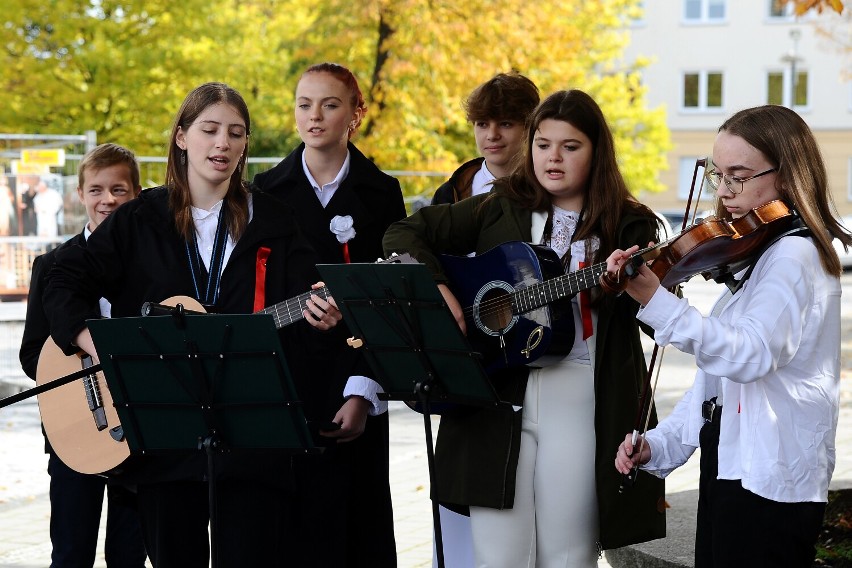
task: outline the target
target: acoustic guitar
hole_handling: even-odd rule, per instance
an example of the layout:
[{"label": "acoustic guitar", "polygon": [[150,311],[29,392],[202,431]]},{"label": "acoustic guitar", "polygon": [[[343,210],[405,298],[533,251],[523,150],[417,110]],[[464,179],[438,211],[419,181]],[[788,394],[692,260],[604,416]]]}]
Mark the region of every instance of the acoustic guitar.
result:
[{"label": "acoustic guitar", "polygon": [[[548,247],[513,241],[498,246],[474,257],[442,255],[440,261],[449,279],[449,286],[464,309],[468,338],[473,348],[483,354],[483,364],[487,371],[528,364],[539,358],[550,348],[553,337],[553,319],[552,305],[559,300],[570,298],[582,291],[599,285],[601,276],[606,272],[606,263],[595,264],[566,274],[556,253]],[[565,334],[561,342],[573,344],[573,319],[568,315],[563,329]]]},{"label": "acoustic guitar", "polygon": [[[98,364],[96,372],[38,395],[39,410],[46,435],[57,456],[73,470],[86,474],[99,474],[115,469],[130,456],[130,452],[107,384]],[[83,352],[67,357],[49,337],[41,350],[37,367],[37,385],[41,386],[59,378],[92,366],[92,359]],[[313,294],[326,300],[332,295],[327,287],[321,287],[260,310],[255,313],[272,315],[277,330],[305,318],[303,312],[306,300]],[[175,296],[164,301],[161,305],[174,307],[180,304],[188,311],[205,314],[204,308],[196,299],[186,296]],[[398,255],[378,262],[383,263],[416,262],[408,255]],[[154,304],[147,303],[144,309],[150,309]]]},{"label": "acoustic guitar", "polygon": [[[497,246],[477,256],[440,255],[439,259],[449,280],[448,285],[463,309],[467,331],[467,338],[473,350],[481,353],[483,365],[488,373],[511,367],[522,366],[535,361],[549,350],[554,337],[552,304],[599,285],[601,276],[606,273],[606,263],[600,263],[566,274],[556,253],[548,247],[512,241]],[[572,314],[565,314],[565,325],[560,325],[559,343],[563,349],[573,345],[574,322]],[[434,402],[429,410],[431,414],[441,415],[465,412],[469,407],[450,402]],[[419,401],[405,401],[408,407],[422,414],[423,408]]]}]

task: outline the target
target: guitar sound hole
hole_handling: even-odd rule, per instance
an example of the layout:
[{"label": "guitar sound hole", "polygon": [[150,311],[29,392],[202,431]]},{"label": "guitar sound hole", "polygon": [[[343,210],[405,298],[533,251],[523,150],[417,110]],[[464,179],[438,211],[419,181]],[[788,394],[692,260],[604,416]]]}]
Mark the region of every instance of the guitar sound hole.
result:
[{"label": "guitar sound hole", "polygon": [[490,330],[494,332],[498,332],[508,327],[512,322],[513,318],[511,300],[509,293],[505,290],[497,288],[491,290],[484,295],[480,303],[480,310],[479,314],[481,322]]}]

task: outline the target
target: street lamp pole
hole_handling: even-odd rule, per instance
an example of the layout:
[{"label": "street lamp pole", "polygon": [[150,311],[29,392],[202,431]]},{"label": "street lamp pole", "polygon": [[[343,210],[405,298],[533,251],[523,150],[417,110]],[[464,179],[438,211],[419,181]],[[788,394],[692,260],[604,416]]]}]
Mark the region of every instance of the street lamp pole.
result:
[{"label": "street lamp pole", "polygon": [[798,81],[796,65],[802,58],[798,56],[798,43],[801,36],[801,29],[794,28],[789,31],[789,35],[793,43],[792,47],[788,53],[780,59],[790,64],[790,97],[788,106],[792,109],[796,106],[797,85]]}]

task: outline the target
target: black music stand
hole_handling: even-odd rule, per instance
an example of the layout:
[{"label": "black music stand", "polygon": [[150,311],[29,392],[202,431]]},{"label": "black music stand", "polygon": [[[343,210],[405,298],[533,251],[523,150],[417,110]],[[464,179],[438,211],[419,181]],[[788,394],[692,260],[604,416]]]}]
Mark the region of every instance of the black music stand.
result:
[{"label": "black music stand", "polygon": [[279,451],[302,452],[316,451],[286,365],[272,318],[266,315],[189,315],[176,308],[174,316],[163,316],[91,320],[87,322],[131,453],[141,455],[163,455],[204,451],[207,457],[207,475],[209,490],[211,563],[217,566],[216,452],[266,452]]},{"label": "black music stand", "polygon": [[[430,481],[434,487],[436,478],[430,416],[434,403],[445,405],[463,405],[512,409],[511,405],[501,401],[490,382],[480,361],[482,355],[473,351],[445,303],[428,269],[423,264],[342,264],[338,265],[317,265],[319,272],[344,316],[344,320],[358,341],[388,400],[419,401],[422,409],[427,446],[427,457]],[[438,502],[433,497],[432,508],[438,566],[444,567],[443,548]]]}]

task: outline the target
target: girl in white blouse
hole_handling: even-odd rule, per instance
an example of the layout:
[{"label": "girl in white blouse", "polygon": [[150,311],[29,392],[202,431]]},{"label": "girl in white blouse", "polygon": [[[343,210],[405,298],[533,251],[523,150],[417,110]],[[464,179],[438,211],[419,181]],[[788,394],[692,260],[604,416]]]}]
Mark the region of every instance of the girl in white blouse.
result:
[{"label": "girl in white blouse", "polygon": [[[627,285],[627,292],[643,306],[636,317],[655,329],[655,341],[694,354],[698,369],[694,384],[670,415],[635,444],[629,434],[618,449],[615,464],[620,473],[627,473],[637,464],[662,478],[686,461],[698,446],[702,449],[695,559],[695,567],[811,566],[835,461],[835,437],[839,404],[840,300],[840,264],[831,242],[834,237],[849,245],[852,239],[832,215],[825,168],[817,143],[807,125],[795,112],[781,106],[762,106],[737,112],[718,131],[706,177],[717,195],[717,217],[734,220],[773,200],[781,200],[800,215],[806,231],[778,239],[735,278],[745,280],[724,293],[708,317],[661,286],[658,277],[645,265]],[[616,250],[608,259],[608,270],[616,272],[636,249]]]}]

